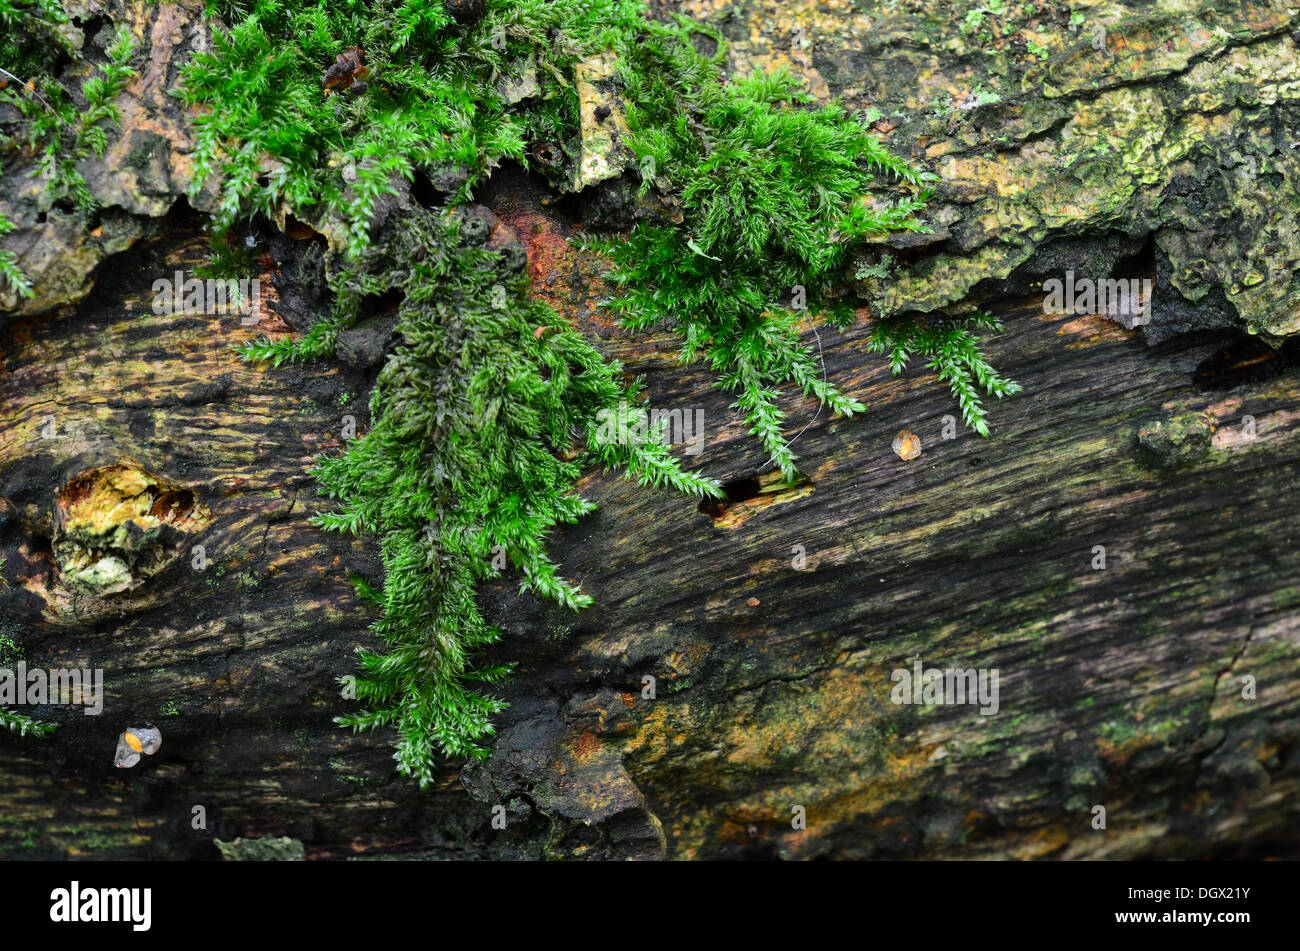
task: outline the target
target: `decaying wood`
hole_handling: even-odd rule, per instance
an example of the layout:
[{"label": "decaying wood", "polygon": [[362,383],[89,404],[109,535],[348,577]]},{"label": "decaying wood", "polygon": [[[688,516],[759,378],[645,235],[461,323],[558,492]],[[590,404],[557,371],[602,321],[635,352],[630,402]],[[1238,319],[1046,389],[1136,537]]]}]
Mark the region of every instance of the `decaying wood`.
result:
[{"label": "decaying wood", "polygon": [[[602,509],[557,540],[553,551],[598,603],[578,616],[543,607],[504,584],[484,595],[509,632],[497,653],[520,660],[492,758],[422,796],[393,774],[385,736],[351,737],[329,721],[346,707],[338,685],[369,622],[346,577],[376,571],[363,543],[324,536],[307,522],[319,504],[307,469],[316,453],[339,448],[343,411],[357,413],[345,367],[263,370],[240,363],[229,347],[274,322],[149,313],[150,269],[195,260],[199,245],[170,233],[150,265],[131,269],[70,314],[10,325],[1,382],[6,624],[34,667],[103,666],[108,688],[102,717],[52,708],[62,727],[47,740],[2,738],[5,854],[212,855],[211,840],[285,833],[303,840],[312,858],[395,849],[450,855],[1135,856],[1210,854],[1284,847],[1295,817],[1298,561],[1293,540],[1300,443],[1300,381],[1293,372],[1224,392],[1198,392],[1192,372],[1221,342],[1185,340],[1153,350],[1103,318],[1052,318],[1031,307],[1007,307],[1007,334],[989,341],[994,361],[1027,389],[995,409],[993,438],[942,438],[944,416],[957,412],[943,387],[922,372],[895,381],[858,331],[819,330],[830,377],[873,407],[863,418],[813,421],[796,444],[809,485],[732,504],[717,520],[681,498],[593,473],[583,487]],[[186,557],[88,622],[42,598],[56,584],[48,520],[55,491],[76,473],[127,456],[189,487],[213,515],[201,536],[210,564],[198,572]],[[625,335],[595,320],[587,327],[646,381],[657,405],[703,408],[709,438],[700,465],[731,484],[759,475],[765,462],[705,370],[677,368],[669,338]],[[891,704],[891,672],[918,659],[930,667],[977,666],[1001,671],[1000,712]],[[1167,471],[1141,449],[1138,433],[1148,422],[1204,413],[1214,441],[1189,468]],[[128,774],[111,765],[117,733],[142,718],[164,730],[161,753]],[[903,427],[922,438],[922,456],[903,463],[890,444]],[[491,829],[493,804],[509,807],[508,830]],[[1108,831],[1091,830],[1092,806],[1107,807]],[[1239,699],[1244,675],[1257,678],[1257,700]],[[793,806],[807,807],[808,829],[790,829]],[[192,806],[205,806],[207,830],[191,829]],[[657,700],[642,699],[643,676],[655,676]],[[1106,546],[1106,570],[1093,570],[1096,544]],[[816,415],[806,406],[791,432]]]},{"label": "decaying wood", "polygon": [[[784,489],[705,366],[679,367],[672,336],[624,333],[598,314],[599,266],[564,242],[602,195],[545,206],[535,185],[504,170],[481,197],[526,245],[535,288],[645,382],[655,407],[704,411],[706,448],[688,462],[731,486],[732,502],[712,508],[591,472],[581,488],[601,509],[551,542],[557,561],[597,602],[581,615],[542,605],[507,581],[484,589],[483,606],[508,632],[493,657],[518,661],[489,761],[451,765],[425,794],[394,774],[389,735],[351,735],[333,725],[356,646],[377,644],[349,576],[380,580],[372,540],[325,536],[309,520],[322,506],[309,471],[317,454],[339,451],[348,415],[364,433],[369,373],[364,360],[271,370],[242,363],[231,348],[262,332],[295,333],[325,302],[299,260],[311,237],[268,243],[263,264],[281,273],[256,326],[229,315],[154,314],[151,282],[204,260],[197,218],[172,205],[185,183],[183,130],[170,121],[153,171],[167,182],[149,208],[119,197],[123,240],[86,258],[42,256],[35,209],[11,240],[80,295],[104,255],[89,298],[59,310],[15,318],[0,330],[0,635],[21,646],[28,666],[103,668],[108,697],[98,718],[61,705],[23,711],[61,724],[49,738],[0,736],[0,855],[218,858],[214,840],[290,835],[310,857],[988,857],[1127,858],[1295,855],[1300,779],[1300,378],[1290,356],[1252,348],[1228,302],[1261,316],[1273,336],[1291,332],[1274,287],[1235,281],[1226,261],[1272,265],[1297,247],[1265,227],[1290,198],[1292,152],[1275,158],[1284,186],[1274,209],[1220,181],[1199,142],[1282,131],[1297,84],[1276,74],[1271,103],[1219,102],[1210,83],[1287,58],[1291,12],[1254,3],[1243,36],[1216,29],[1129,36],[1118,73],[1061,40],[1056,73],[1026,79],[1024,101],[925,118],[930,94],[971,92],[971,38],[898,45],[910,5],[865,20],[842,3],[806,14],[820,45],[781,52],[764,3],[741,3],[726,29],[743,58],[800,67],[816,92],[898,107],[882,124],[893,145],[941,168],[939,244],[912,248],[917,306],[972,290],[1006,320],[1006,333],[986,340],[991,361],[1026,391],[992,408],[989,440],[963,429],[948,391],[919,365],[899,379],[865,344],[871,327],[807,329],[835,386],[871,405],[865,416],[836,420],[787,394],[803,482]],[[156,476],[157,493],[190,491],[203,517],[170,526],[162,555],[127,559],[131,581],[106,595],[66,583],[68,486],[123,460]],[[1052,316],[1018,290],[1070,266],[1108,266],[1135,254],[1156,271],[1156,299],[1175,304],[1154,327],[1128,331],[1099,316]],[[1110,169],[1090,150],[1083,189],[1054,159],[1068,143],[1082,154],[1124,101],[1169,108],[1163,145]],[[999,708],[894,704],[892,674],[915,665],[999,671]],[[163,732],[161,749],[127,771],[112,764],[119,734],[150,722]],[[920,437],[921,456],[904,462],[891,446],[902,429]],[[158,39],[158,49],[206,41],[190,26]],[[1181,295],[1195,270],[1210,289],[1195,307]],[[1264,218],[1227,221],[1230,208],[1264,208]],[[1229,244],[1200,260],[1208,228]]]}]

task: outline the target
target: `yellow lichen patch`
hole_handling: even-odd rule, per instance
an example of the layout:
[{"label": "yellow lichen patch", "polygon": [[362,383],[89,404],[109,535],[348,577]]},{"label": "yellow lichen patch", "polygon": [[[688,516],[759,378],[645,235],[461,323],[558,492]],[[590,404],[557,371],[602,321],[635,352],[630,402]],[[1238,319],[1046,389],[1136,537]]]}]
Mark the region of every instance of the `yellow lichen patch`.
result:
[{"label": "yellow lichen patch", "polygon": [[572,751],[575,758],[580,764],[588,762],[600,751],[601,745],[599,738],[593,733],[585,731],[578,735],[572,746]]},{"label": "yellow lichen patch", "polygon": [[191,489],[148,470],[129,456],[115,464],[86,470],[73,477],[57,494],[53,546],[65,585],[99,595],[120,593],[140,586],[175,557],[177,536],[196,533],[211,517]]},{"label": "yellow lichen patch", "polygon": [[[898,708],[889,703],[884,681],[864,676],[861,670],[839,668],[827,671],[813,689],[778,698],[768,696],[753,706],[740,706],[721,734],[720,748],[726,751],[717,764],[733,769],[761,771],[786,758],[792,750],[799,750],[802,770],[792,771],[789,787],[771,790],[763,803],[775,813],[788,817],[790,804],[805,804],[813,817],[815,803],[823,805],[816,815],[828,819],[827,805],[843,797],[866,796],[869,801],[858,802],[853,811],[875,812],[882,803],[902,794],[908,780],[924,769],[929,750],[911,746],[898,747],[884,738],[881,721],[893,718]],[[855,763],[828,787],[825,782],[825,765]]]},{"label": "yellow lichen patch", "polygon": [[663,664],[668,672],[668,678],[675,679],[689,676],[693,667],[692,656],[686,652],[678,650],[671,650],[664,655]]},{"label": "yellow lichen patch", "polygon": [[60,502],[65,514],[64,521],[70,530],[85,530],[98,533],[127,521],[134,521],[142,527],[156,527],[161,520],[151,514],[153,500],[146,492],[150,483],[145,473],[139,469],[118,465],[98,470],[70,482],[60,494]]},{"label": "yellow lichen patch", "polygon": [[83,532],[98,534],[114,530],[131,521],[142,528],[154,528],[168,521],[183,530],[196,528],[209,517],[206,508],[196,501],[193,492],[181,485],[145,469],[133,459],[126,458],[116,464],[82,472],[69,481],[58,494],[58,516],[60,528],[66,533]]},{"label": "yellow lichen patch", "polygon": [[615,73],[613,51],[606,52],[580,63],[575,68],[575,85],[580,104],[581,154],[573,184],[574,191],[579,191],[588,186],[620,175],[632,161],[633,155],[625,143],[628,131],[620,98],[609,91],[609,84]]}]

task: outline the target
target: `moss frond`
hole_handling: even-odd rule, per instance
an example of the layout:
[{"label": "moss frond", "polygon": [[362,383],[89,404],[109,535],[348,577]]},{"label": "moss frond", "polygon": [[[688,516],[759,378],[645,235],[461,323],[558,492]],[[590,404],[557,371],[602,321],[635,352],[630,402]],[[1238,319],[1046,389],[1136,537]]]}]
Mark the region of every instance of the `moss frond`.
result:
[{"label": "moss frond", "polygon": [[[893,155],[871,134],[862,119],[836,103],[812,109],[799,82],[783,70],[727,82],[720,69],[725,50],[720,34],[680,18],[670,23],[647,23],[638,36],[625,38],[618,51],[633,145],[643,168],[642,193],[656,187],[679,197],[681,223],[640,224],[627,239],[585,240],[584,245],[607,254],[615,267],[610,278],[620,294],[606,304],[630,328],[661,326],[678,330],[683,339],[681,357],[686,363],[707,355],[749,426],[788,481],[796,479],[796,459],[784,434],[781,388],[790,384],[844,416],[866,409],[830,385],[818,371],[818,358],[799,338],[798,323],[820,315],[843,327],[856,317],[842,295],[847,256],[859,242],[895,231],[926,231],[919,216],[931,194],[925,184],[933,178]],[[717,47],[709,56],[700,51],[694,39],[702,33]]]},{"label": "moss frond", "polygon": [[[277,365],[332,354],[341,332],[364,320],[365,299],[376,294],[400,296],[396,340],[370,397],[371,426],[340,455],[319,459],[316,478],[335,507],[316,517],[322,529],[377,536],[385,574],[383,586],[359,587],[381,612],[374,628],[386,650],[360,652],[359,710],[338,719],[354,729],[394,728],[398,769],[427,786],[440,757],[482,756],[502,701],[482,691],[508,674],[509,665],[482,665],[478,655],[502,633],[482,616],[475,599],[479,582],[499,575],[503,558],[524,589],[576,611],[591,602],[545,553],[548,534],[594,508],[573,489],[585,466],[620,468],[630,480],[699,497],[720,495],[718,483],[684,468],[659,441],[615,441],[602,435],[601,414],[639,397],[639,387],[531,293],[520,263],[487,245],[481,221],[462,207],[501,161],[531,162],[539,144],[570,163],[579,146],[575,66],[593,54],[614,51],[644,194],[665,191],[682,211],[680,222],[642,223],[629,234],[586,242],[610,257],[615,297],[606,305],[631,328],[666,325],[682,334],[682,360],[708,359],[777,468],[794,479],[796,460],[784,434],[783,388],[796,390],[847,416],[866,408],[831,385],[800,333],[814,316],[845,327],[858,311],[842,292],[849,253],[857,244],[897,231],[919,231],[932,177],[887,151],[858,116],[837,103],[813,109],[800,85],[784,71],[728,81],[722,35],[707,24],[651,19],[642,0],[490,0],[460,22],[440,0],[325,0],[306,6],[281,0],[210,3],[232,25],[186,68],[180,98],[198,108],[195,191],[215,179],[220,193],[215,229],[286,208],[304,220],[330,219],[346,248],[331,260],[334,309],[298,341],[259,340],[240,348],[244,357]],[[1015,388],[984,363],[973,335],[930,335],[916,327],[881,340],[897,361],[922,352],[962,398],[967,422],[985,432],[977,387],[1004,396]],[[419,173],[446,184],[444,208],[394,207],[389,199]],[[537,89],[521,99],[507,98],[502,82],[532,72]]]},{"label": "moss frond", "polygon": [[871,341],[873,349],[890,357],[892,371],[896,376],[903,372],[914,355],[928,358],[928,365],[950,388],[959,405],[965,423],[981,436],[989,436],[986,416],[979,390],[998,399],[1021,392],[1021,385],[1004,377],[989,364],[979,348],[979,341],[974,331],[978,329],[1001,333],[1001,323],[989,315],[978,313],[967,318],[926,325],[913,321],[881,321],[875,327]]},{"label": "moss frond", "polygon": [[38,721],[28,716],[0,707],[0,726],[20,736],[45,736],[57,729],[58,724]]}]

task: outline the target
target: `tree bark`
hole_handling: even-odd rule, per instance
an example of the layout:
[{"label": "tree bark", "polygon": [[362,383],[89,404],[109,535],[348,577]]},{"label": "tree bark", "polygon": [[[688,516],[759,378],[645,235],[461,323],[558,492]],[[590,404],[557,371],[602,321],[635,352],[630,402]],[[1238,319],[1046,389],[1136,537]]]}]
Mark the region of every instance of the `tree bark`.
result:
[{"label": "tree bark", "polygon": [[[49,738],[0,736],[0,856],[218,858],[213,840],[289,835],[309,857],[908,858],[1162,858],[1295,856],[1300,794],[1300,559],[1295,540],[1300,482],[1300,382],[1292,349],[1251,344],[1245,326],[1278,344],[1293,332],[1279,308],[1223,270],[1234,253],[1265,268],[1298,250],[1260,218],[1233,222],[1232,209],[1257,209],[1204,158],[1243,130],[1294,129],[1290,81],[1272,104],[1184,100],[1185,89],[1253,44],[1253,64],[1292,47],[1290,15],[1264,4],[1242,10],[1234,31],[1124,45],[1101,90],[1067,79],[1071,51],[975,129],[960,109],[941,121],[945,138],[902,121],[890,145],[945,166],[937,218],[951,222],[926,245],[882,249],[914,265],[895,310],[981,299],[1005,320],[1006,333],[985,339],[990,361],[1025,391],[990,408],[991,439],[967,431],[947,389],[919,365],[898,379],[868,347],[869,320],[845,332],[808,327],[832,383],[871,406],[864,416],[840,420],[786,395],[804,484],[784,488],[705,366],[679,367],[673,336],[620,331],[599,314],[599,264],[566,244],[600,196],[557,207],[523,174],[502,172],[481,198],[527,247],[535,288],[645,382],[654,407],[703,410],[707,446],[688,463],[727,483],[733,499],[713,509],[595,472],[580,487],[601,509],[551,541],[553,555],[596,601],[580,615],[539,603],[507,580],[483,589],[482,605],[508,632],[492,656],[518,662],[488,761],[450,765],[425,793],[394,773],[389,735],[353,736],[333,725],[356,646],[379,646],[348,576],[379,578],[373,540],[330,537],[315,528],[314,457],[341,449],[346,415],[364,432],[371,371],[339,362],[274,370],[241,363],[231,348],[262,333],[293,334],[323,303],[301,253],[312,241],[268,240],[264,260],[276,285],[256,326],[229,315],[153,314],[151,282],[205,259],[198,218],[179,205],[165,218],[135,210],[143,238],[96,270],[90,296],[59,310],[13,318],[0,332],[0,622],[31,668],[103,667],[108,698],[98,718],[62,705],[24,711],[62,724]],[[927,89],[968,87],[974,36],[928,50],[917,10],[868,18],[835,4],[822,13],[738,3],[727,28],[739,67],[784,59],[805,70],[815,91],[919,109]],[[103,596],[68,586],[69,508],[79,476],[127,461],[202,507],[129,564],[132,588]],[[1068,267],[1154,269],[1157,319],[1134,331],[1099,316],[1047,315],[1035,283]],[[1056,159],[1129,96],[1166,107],[1164,146],[1093,171],[1087,194]],[[894,703],[895,671],[922,667],[998,670],[998,707]],[[120,731],[149,722],[163,731],[162,749],[128,771],[112,765]],[[1275,156],[1277,213],[1294,208],[1289,152]],[[781,46],[787,21],[814,30],[813,52]],[[920,436],[922,455],[904,462],[890,447],[901,429]],[[1055,217],[1043,195],[1078,199],[1074,216]],[[1200,181],[1205,209],[1189,218],[1186,192]],[[1196,251],[1208,232],[1225,237],[1223,254]],[[980,156],[1001,133],[1016,147]],[[914,48],[890,45],[912,23]]]}]

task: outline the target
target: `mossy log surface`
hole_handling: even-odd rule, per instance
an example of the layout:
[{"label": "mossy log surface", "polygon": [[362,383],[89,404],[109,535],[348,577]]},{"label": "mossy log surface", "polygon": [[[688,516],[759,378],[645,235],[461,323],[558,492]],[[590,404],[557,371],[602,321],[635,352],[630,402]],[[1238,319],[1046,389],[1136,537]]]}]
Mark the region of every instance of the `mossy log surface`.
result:
[{"label": "mossy log surface", "polygon": [[[76,248],[41,258],[76,300],[97,261],[93,291],[71,307],[14,317],[0,331],[0,634],[21,645],[28,666],[104,668],[107,699],[98,718],[62,706],[23,711],[62,724],[49,738],[0,736],[0,856],[218,858],[214,840],[288,835],[303,842],[306,857],[888,857],[1140,858],[1296,855],[1300,794],[1300,379],[1288,350],[1270,359],[1237,330],[1248,326],[1275,342],[1293,332],[1285,284],[1234,279],[1226,262],[1246,260],[1264,276],[1287,271],[1297,243],[1273,218],[1295,214],[1290,12],[1263,3],[1232,20],[1212,3],[1180,5],[1180,16],[1218,24],[1128,43],[1099,90],[1082,78],[1094,59],[1069,56],[1067,27],[1034,43],[1063,57],[1052,74],[1027,73],[1015,57],[1043,58],[1009,39],[1005,74],[972,72],[977,38],[944,21],[942,43],[922,39],[936,24],[914,3],[857,22],[876,5],[764,5],[684,4],[694,16],[722,12],[740,58],[794,63],[824,92],[912,108],[910,89],[993,83],[1006,104],[960,108],[891,129],[891,146],[930,157],[951,190],[964,172],[989,186],[978,196],[939,192],[950,228],[931,245],[898,250],[930,290],[897,290],[923,311],[971,293],[991,301],[1007,332],[985,341],[991,361],[1026,391],[992,408],[989,440],[943,420],[958,413],[946,388],[919,367],[899,379],[865,346],[870,327],[815,331],[830,381],[871,408],[847,421],[792,402],[789,425],[806,483],[784,490],[705,367],[679,367],[672,337],[621,332],[597,315],[597,264],[564,241],[606,195],[542,204],[538,185],[505,172],[480,198],[525,245],[537,289],[645,382],[654,407],[703,409],[708,443],[689,463],[733,486],[734,503],[705,513],[683,498],[592,472],[580,487],[601,509],[551,542],[557,561],[597,602],[580,615],[541,605],[507,579],[483,590],[484,607],[508,632],[492,657],[519,661],[488,761],[447,767],[436,788],[422,793],[394,773],[389,736],[347,734],[331,718],[350,709],[336,679],[355,672],[354,647],[376,643],[348,575],[377,578],[373,544],[321,534],[312,459],[340,448],[346,414],[365,430],[368,371],[342,362],[272,370],[240,363],[231,348],[261,333],[292,334],[321,301],[301,255],[311,239],[270,241],[263,249],[278,288],[254,327],[238,317],[152,313],[151,282],[205,259],[195,215],[130,207],[131,250],[87,263]],[[85,554],[68,491],[86,471],[123,462],[155,477],[151,493],[192,492],[194,505],[123,554],[112,595],[67,585],[62,559]],[[1154,268],[1157,307],[1152,326],[1130,332],[1099,316],[1048,316],[1030,284],[1066,268]],[[997,668],[1000,707],[894,705],[891,673],[918,660],[928,667]],[[1060,151],[1086,128],[1120,128],[1116,142],[1148,142],[1140,152],[1078,149],[1094,190],[1079,187]],[[1251,166],[1251,200],[1212,162],[1242,135],[1278,145]],[[118,733],[148,721],[163,730],[162,749],[129,771],[112,765]],[[1212,103],[1214,88],[1247,89],[1227,74],[1272,62],[1265,94]],[[890,446],[904,428],[920,436],[922,455],[904,463]],[[1177,135],[1162,145],[1115,120],[1121,114]],[[1186,70],[1209,69],[1192,108],[1183,94]],[[990,127],[1013,143],[974,164]],[[1119,7],[1074,4],[1111,25]],[[813,36],[809,49],[788,42],[801,23]],[[794,806],[806,808],[807,828],[791,828]],[[909,21],[915,44],[893,44]],[[1054,212],[1043,195],[1071,197]]]},{"label": "mossy log surface", "polygon": [[[229,348],[252,334],[236,317],[159,316],[142,311],[152,266],[136,261],[70,314],[10,324],[1,383],[6,632],[24,645],[29,665],[104,667],[108,701],[100,718],[51,708],[64,726],[46,740],[2,738],[5,854],[211,855],[211,839],[289,833],[317,857],[420,848],[444,855],[1135,856],[1210,854],[1284,839],[1296,820],[1299,560],[1294,541],[1300,438],[1300,379],[1290,373],[1223,392],[1198,392],[1192,374],[1220,342],[1182,340],[1153,349],[1101,318],[1045,318],[1037,306],[1010,307],[993,356],[1026,386],[1026,395],[998,407],[994,438],[941,438],[951,398],[924,374],[896,380],[864,351],[864,331],[822,334],[828,373],[873,405],[863,419],[813,422],[799,439],[808,484],[735,502],[716,518],[673,494],[633,489],[613,475],[592,474],[583,487],[602,509],[554,542],[556,556],[596,599],[596,607],[573,616],[498,585],[484,599],[509,632],[497,653],[520,661],[492,757],[423,795],[394,774],[383,737],[352,737],[329,722],[346,707],[337,687],[370,620],[346,579],[375,569],[362,544],[321,535],[307,520],[319,503],[308,470],[313,455],[336,446],[354,388],[344,367],[265,371],[239,363]],[[212,521],[178,543],[182,556],[133,592],[63,598],[49,541],[56,492],[78,472],[128,458],[193,490]],[[588,322],[668,406],[700,406],[708,422],[707,471],[740,484],[765,468],[753,443],[701,370],[677,368],[668,339],[634,338]],[[927,665],[999,668],[1001,710],[893,705],[890,672],[919,658]],[[1214,433],[1185,468],[1164,469],[1138,433],[1188,415],[1206,418]],[[128,775],[111,765],[116,733],[142,719],[164,730],[163,750]],[[175,227],[149,249],[175,263],[202,250]],[[923,455],[903,463],[889,446],[904,427],[921,436]],[[1089,828],[1095,804],[1108,808],[1107,832]],[[790,829],[792,806],[807,807],[808,829]],[[507,805],[508,830],[492,830],[494,804]],[[206,546],[207,569],[192,567],[190,542]],[[1257,678],[1257,700],[1240,699],[1243,675]],[[193,805],[206,807],[207,830],[190,829]],[[657,700],[642,699],[643,676],[657,677]],[[1094,570],[1094,545],[1106,546],[1106,569]]]}]

